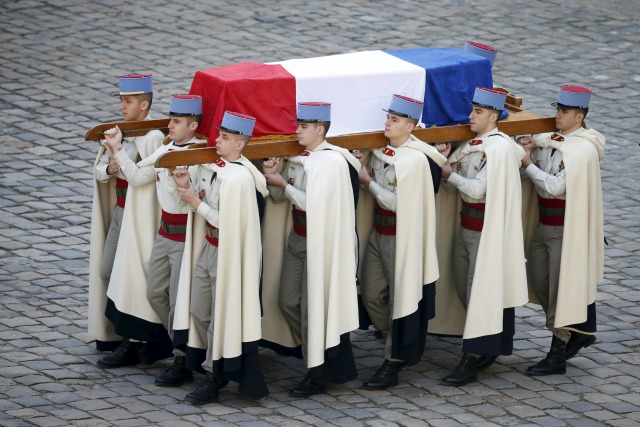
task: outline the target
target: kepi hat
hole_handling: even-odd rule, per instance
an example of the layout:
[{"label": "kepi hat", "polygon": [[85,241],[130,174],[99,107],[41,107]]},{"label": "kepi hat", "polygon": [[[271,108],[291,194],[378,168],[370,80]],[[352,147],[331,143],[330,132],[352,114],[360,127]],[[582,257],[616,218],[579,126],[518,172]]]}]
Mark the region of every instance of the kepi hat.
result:
[{"label": "kepi hat", "polygon": [[331,104],[326,102],[298,102],[297,117],[293,122],[313,123],[324,122],[331,122]]},{"label": "kepi hat", "polygon": [[391,103],[388,110],[382,110],[403,117],[419,120],[421,116],[424,104],[423,102],[415,99],[400,95],[394,94],[392,97]]},{"label": "kepi hat", "polygon": [[132,74],[130,75],[124,75],[119,77],[119,93],[115,95],[117,96],[138,95],[146,93],[153,93],[152,82],[152,74]]},{"label": "kepi hat", "polygon": [[223,118],[220,126],[215,128],[221,131],[240,135],[251,136],[253,131],[256,120],[254,117],[234,112],[226,111],[223,116]]},{"label": "kepi hat", "polygon": [[472,102],[472,104],[480,107],[493,109],[497,110],[502,111],[504,107],[507,93],[492,89],[480,87],[476,87],[475,90]]},{"label": "kepi hat", "polygon": [[467,41],[465,45],[465,50],[481,56],[489,60],[492,67],[498,52],[498,50],[488,45],[472,41]]},{"label": "kepi hat", "polygon": [[592,92],[589,88],[573,85],[563,85],[560,89],[557,102],[552,103],[551,105],[559,109],[576,109],[578,108],[585,109],[589,107],[589,103]]},{"label": "kepi hat", "polygon": [[170,116],[187,116],[202,115],[202,97],[199,95],[176,94],[171,96],[169,112],[164,114]]}]

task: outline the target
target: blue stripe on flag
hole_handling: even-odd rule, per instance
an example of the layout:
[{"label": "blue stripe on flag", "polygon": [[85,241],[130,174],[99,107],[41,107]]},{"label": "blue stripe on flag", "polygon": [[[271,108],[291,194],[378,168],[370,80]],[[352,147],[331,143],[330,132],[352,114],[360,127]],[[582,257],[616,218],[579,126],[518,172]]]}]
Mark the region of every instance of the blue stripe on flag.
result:
[{"label": "blue stripe on flag", "polygon": [[491,66],[489,60],[461,49],[451,48],[422,48],[424,49],[384,50],[383,52],[418,66],[423,67],[426,71],[426,79],[424,100],[425,104],[421,121],[427,126],[443,126],[467,123],[471,109],[470,104],[476,86],[492,88],[493,86]]}]

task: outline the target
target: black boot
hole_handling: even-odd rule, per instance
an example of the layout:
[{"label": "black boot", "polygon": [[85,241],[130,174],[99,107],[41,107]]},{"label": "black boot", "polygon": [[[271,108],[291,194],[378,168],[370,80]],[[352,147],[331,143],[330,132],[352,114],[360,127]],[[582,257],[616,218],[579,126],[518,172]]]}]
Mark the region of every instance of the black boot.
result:
[{"label": "black boot", "polygon": [[96,363],[100,366],[108,368],[115,368],[134,365],[140,363],[140,358],[136,346],[127,339],[124,339],[118,348],[117,348],[111,353],[100,358]]},{"label": "black boot", "polygon": [[443,383],[447,385],[457,386],[461,386],[477,380],[477,364],[476,357],[465,353],[462,357],[458,365],[448,376],[443,379]]},{"label": "black boot", "polygon": [[477,370],[483,370],[487,368],[493,364],[497,358],[497,356],[494,356],[482,355],[476,358],[476,366]]},{"label": "black boot", "polygon": [[573,331],[570,339],[566,346],[565,359],[568,360],[576,356],[581,349],[588,347],[593,344],[596,340],[595,336],[581,333]]},{"label": "black boot", "polygon": [[171,358],[173,357],[173,347],[172,343],[168,338],[162,341],[138,342],[136,346],[142,363],[149,365],[161,360]]},{"label": "black boot", "polygon": [[550,350],[545,358],[534,365],[530,366],[526,371],[528,375],[538,376],[558,374],[564,374],[566,371],[566,364],[565,353],[567,344],[557,337],[553,336]]},{"label": "black boot", "polygon": [[192,372],[190,369],[185,368],[186,360],[186,356],[175,356],[173,366],[160,375],[155,380],[155,384],[159,386],[168,387],[176,387],[182,385],[183,383],[192,381],[193,377]]},{"label": "black boot", "polygon": [[292,397],[308,397],[317,394],[325,392],[325,384],[313,381],[310,377],[310,373],[308,372],[303,381],[294,388],[289,391],[289,395]]},{"label": "black boot", "polygon": [[200,405],[213,402],[217,402],[219,399],[219,390],[221,387],[220,381],[216,378],[212,372],[207,371],[201,383],[197,388],[186,395],[185,400],[195,405]]},{"label": "black boot", "polygon": [[363,384],[362,388],[366,390],[382,390],[398,385],[398,371],[407,364],[405,362],[385,360],[372,377]]}]

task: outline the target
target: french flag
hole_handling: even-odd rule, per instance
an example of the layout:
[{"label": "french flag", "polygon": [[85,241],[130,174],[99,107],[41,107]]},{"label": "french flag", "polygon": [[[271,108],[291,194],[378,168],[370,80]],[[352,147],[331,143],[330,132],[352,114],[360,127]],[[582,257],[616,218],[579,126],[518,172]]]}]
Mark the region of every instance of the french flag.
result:
[{"label": "french flag", "polygon": [[225,111],[239,112],[256,118],[253,137],[295,134],[296,107],[298,102],[330,102],[332,106],[332,118],[329,136],[382,130],[392,95],[397,94],[424,101],[424,107],[421,122],[426,126],[442,126],[466,123],[471,110],[470,103],[476,86],[493,88],[491,65],[488,59],[465,50],[452,48],[426,48],[420,49],[367,51],[303,59],[296,59],[266,64],[247,62],[197,71],[189,93],[203,96],[203,120],[199,132],[209,137],[209,145],[214,145],[219,131],[214,127],[219,125]]}]

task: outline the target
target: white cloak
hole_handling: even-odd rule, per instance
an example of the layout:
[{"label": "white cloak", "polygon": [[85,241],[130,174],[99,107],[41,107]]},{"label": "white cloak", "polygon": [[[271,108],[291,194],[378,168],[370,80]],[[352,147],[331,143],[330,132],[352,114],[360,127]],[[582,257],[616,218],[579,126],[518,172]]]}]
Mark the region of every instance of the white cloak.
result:
[{"label": "white cloak", "polygon": [[[483,227],[476,262],[468,309],[466,315],[463,338],[469,339],[498,334],[503,331],[503,310],[525,304],[528,300],[528,293],[525,263],[522,218],[522,198],[519,169],[524,150],[508,136],[502,134],[483,138],[483,143],[471,146],[468,141],[460,147],[450,156],[449,161],[454,164],[467,154],[476,151],[484,151],[487,158],[487,188]],[[455,289],[452,282],[450,286]]]},{"label": "white cloak", "polygon": [[550,139],[551,134],[543,134],[535,137],[535,145],[539,147],[548,147],[555,148],[562,152],[566,175],[566,205],[559,284],[555,322],[554,327],[559,328],[585,322],[587,318],[587,306],[595,302],[598,283],[603,281],[604,255],[603,207],[600,167],[600,162],[604,157],[605,137],[591,128],[577,135],[564,136],[564,141],[560,142]]},{"label": "white cloak", "polygon": [[[357,292],[356,288],[357,246],[355,227],[355,209],[349,167],[345,159],[358,171],[361,164],[345,149],[330,145],[331,149],[308,152],[310,155],[290,157],[288,161],[300,163],[307,173],[306,202],[307,248],[308,335],[307,368],[314,368],[324,364],[325,350],[340,345],[340,336],[358,328]],[[293,338],[287,323],[279,312],[277,301],[281,265],[288,234],[291,228],[291,203],[269,203],[263,228],[265,247],[264,254],[263,299],[264,314],[263,321],[263,339],[290,348],[298,346]]]},{"label": "white cloak", "polygon": [[409,141],[401,147],[393,148],[394,156],[385,155],[382,149],[372,150],[372,154],[384,162],[395,166],[397,184],[396,240],[395,271],[395,287],[393,319],[399,319],[416,312],[423,295],[422,286],[436,281],[439,276],[438,258],[436,248],[436,216],[432,175],[427,156],[441,166],[446,162],[446,158],[433,147],[411,135]]},{"label": "white cloak", "polygon": [[[109,284],[105,283],[100,276],[100,271],[105,242],[111,219],[112,209],[116,205],[115,184],[115,178],[111,178],[108,183],[101,183],[94,178],[94,196],[92,204],[92,214],[90,252],[88,330],[90,338],[100,341],[117,341],[121,339],[114,331],[114,324],[104,316],[107,303],[107,289]],[[133,212],[141,212],[145,210],[155,210],[158,204],[154,186],[150,184],[136,189],[132,186],[128,187],[122,226],[118,243],[118,249],[122,242],[137,246],[144,245],[149,238],[153,241],[153,233],[150,238],[143,230],[131,233],[129,228],[125,228],[125,217],[131,216]],[[156,151],[162,144],[165,135],[160,130],[154,130],[141,137],[137,137],[133,139],[140,157],[144,159]],[[105,148],[101,146],[94,164],[94,169],[105,152]],[[117,275],[114,261],[114,269],[112,276]],[[146,268],[144,273],[146,285]]]},{"label": "white cloak", "polygon": [[[214,325],[212,360],[229,359],[239,357],[242,353],[242,343],[259,341],[261,337],[260,280],[262,253],[259,212],[256,202],[256,189],[264,196],[268,195],[265,178],[248,159],[242,157],[237,161],[243,165],[227,162],[221,167],[215,164],[201,165],[217,173],[216,180],[220,180],[219,237],[215,308],[212,317]],[[199,243],[193,247],[200,249],[203,244],[208,244],[204,238],[205,219],[199,215],[195,215],[194,224],[194,242],[199,235]],[[188,288],[182,285],[187,279],[190,283],[194,265],[187,265],[184,257],[180,280],[180,290]],[[208,344],[200,341],[194,328],[190,328],[188,347],[206,349]],[[178,327],[177,321],[185,317],[176,310],[174,328]],[[179,302],[183,307],[180,312],[185,313],[183,304]],[[186,314],[190,313],[186,304]]]}]

